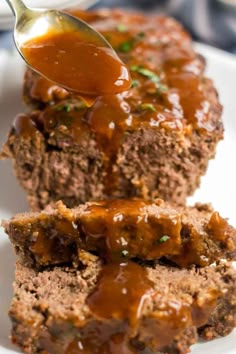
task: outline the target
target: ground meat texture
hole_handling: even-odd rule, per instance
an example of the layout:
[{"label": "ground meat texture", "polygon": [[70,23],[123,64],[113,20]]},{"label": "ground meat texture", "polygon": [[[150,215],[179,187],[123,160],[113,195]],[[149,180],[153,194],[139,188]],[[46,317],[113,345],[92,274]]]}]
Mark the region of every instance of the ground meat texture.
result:
[{"label": "ground meat texture", "polygon": [[[114,300],[111,305],[107,300],[107,293],[103,290],[102,297],[112,311],[109,316],[98,311],[95,306],[98,300],[92,298],[104,279],[101,274],[106,266],[102,266],[101,262],[91,256],[85,256],[86,261],[77,268],[58,267],[37,271],[18,262],[16,268],[16,277],[14,285],[14,296],[10,310],[10,316],[12,323],[12,340],[26,353],[55,354],[100,353],[148,353],[183,354],[187,353],[190,345],[194,344],[197,339],[197,332],[201,335],[208,332],[208,339],[226,334],[225,327],[229,333],[236,324],[235,291],[235,283],[236,277],[235,270],[225,263],[214,267],[206,267],[202,269],[181,270],[174,268],[158,265],[149,266],[131,265],[134,269],[146,273],[146,280],[152,284],[151,289],[144,293],[145,299],[137,293],[130,291],[129,283],[125,283],[127,292],[123,297],[122,305]],[[127,304],[130,308],[130,296],[133,301],[133,311],[135,306],[139,306],[139,314],[121,313],[120,306]],[[91,297],[93,301],[91,306]]]},{"label": "ground meat texture", "polygon": [[137,258],[143,261],[161,259],[175,264],[181,267],[188,267],[192,265],[206,266],[222,258],[236,259],[236,230],[224,219],[207,205],[198,204],[194,207],[174,207],[160,199],[153,201],[147,201],[139,199],[129,200],[109,200],[97,202],[89,202],[74,209],[68,209],[62,202],[58,202],[54,207],[50,206],[40,213],[27,213],[17,215],[3,224],[17,252],[26,263],[37,266],[44,266],[61,264],[69,262],[79,262],[81,250],[94,252],[107,261],[116,261],[121,258],[124,260]]},{"label": "ground meat texture", "polygon": [[136,197],[153,198],[159,197],[182,205],[187,196],[192,194],[199,185],[201,176],[205,174],[209,159],[214,158],[216,145],[223,136],[223,128],[221,118],[221,107],[217,93],[211,81],[204,77],[205,62],[202,57],[194,52],[190,37],[175,20],[162,16],[146,16],[118,11],[107,10],[89,13],[74,13],[88,21],[108,39],[129,69],[133,79],[133,84],[130,90],[115,96],[97,98],[90,108],[82,100],[49,82],[30,70],[26,73],[24,87],[24,96],[30,112],[19,116],[15,120],[7,141],[2,151],[1,158],[12,158],[18,180],[27,193],[30,206],[34,210],[43,209],[49,202],[61,200],[70,208],[90,200],[96,200],[112,196],[116,198]]}]

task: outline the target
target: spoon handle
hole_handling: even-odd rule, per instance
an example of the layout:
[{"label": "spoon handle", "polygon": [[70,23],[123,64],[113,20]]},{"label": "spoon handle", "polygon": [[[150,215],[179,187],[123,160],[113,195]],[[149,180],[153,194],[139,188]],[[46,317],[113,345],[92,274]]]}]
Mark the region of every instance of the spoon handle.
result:
[{"label": "spoon handle", "polygon": [[19,18],[24,11],[28,9],[25,5],[22,0],[6,0],[14,14],[15,14],[15,16]]}]

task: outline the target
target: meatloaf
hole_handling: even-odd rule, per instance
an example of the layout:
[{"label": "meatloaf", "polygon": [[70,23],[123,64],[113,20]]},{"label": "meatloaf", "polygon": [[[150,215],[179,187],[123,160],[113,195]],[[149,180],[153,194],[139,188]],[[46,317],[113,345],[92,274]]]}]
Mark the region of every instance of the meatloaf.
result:
[{"label": "meatloaf", "polygon": [[29,112],[17,116],[14,122],[1,156],[13,160],[17,178],[27,193],[30,206],[34,210],[43,209],[49,202],[61,200],[70,208],[90,200],[104,199],[108,196],[115,198],[141,197],[146,198],[159,198],[183,204],[187,196],[191,195],[199,185],[201,176],[205,174],[209,159],[214,157],[217,143],[223,136],[223,128],[221,118],[222,108],[212,81],[204,76],[205,60],[194,51],[190,37],[176,21],[168,17],[155,15],[146,16],[118,10],[102,10],[97,12],[73,12],[73,14],[83,18],[103,34],[111,44],[129,69],[133,80],[131,89],[119,95],[98,97],[90,107],[80,98],[53,84],[28,69],[25,77],[24,96]]},{"label": "meatloaf", "polygon": [[58,202],[54,207],[50,206],[40,213],[28,213],[16,215],[10,221],[3,224],[17,252],[27,265],[44,266],[78,262],[81,250],[92,252],[109,261],[114,261],[121,258],[124,260],[137,258],[143,261],[160,259],[164,258],[181,267],[188,267],[194,264],[200,266],[206,266],[223,257],[230,259],[236,259],[236,230],[224,219],[207,205],[197,205],[193,207],[174,207],[160,199],[153,201],[146,201],[139,199],[131,200],[109,200],[97,202],[89,202],[74,209],[68,209],[62,202]]},{"label": "meatloaf", "polygon": [[76,354],[80,353],[95,354],[129,354],[142,353],[183,354],[187,353],[189,348],[198,338],[198,334],[204,338],[210,339],[230,333],[236,324],[236,272],[228,265],[224,263],[214,267],[186,270],[158,265],[148,266],[141,266],[132,262],[112,264],[103,266],[97,259],[90,256],[85,256],[86,262],[80,265],[78,269],[67,267],[58,267],[50,268],[39,271],[18,263],[16,267],[16,278],[14,286],[14,296],[10,310],[10,315],[13,326],[12,331],[12,339],[27,354]]}]

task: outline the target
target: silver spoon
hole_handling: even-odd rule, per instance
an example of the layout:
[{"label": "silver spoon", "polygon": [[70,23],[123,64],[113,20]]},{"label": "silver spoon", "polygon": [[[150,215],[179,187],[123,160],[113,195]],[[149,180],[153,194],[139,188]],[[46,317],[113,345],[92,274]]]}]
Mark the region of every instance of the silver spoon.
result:
[{"label": "silver spoon", "polygon": [[38,9],[33,9],[26,6],[22,0],[6,0],[13,12],[16,18],[16,22],[14,30],[14,37],[15,43],[19,52],[23,56],[21,52],[21,46],[27,41],[36,37],[46,34],[51,29],[58,32],[71,31],[89,32],[89,35],[94,37],[95,40],[100,42],[102,46],[112,49],[110,45],[102,35],[101,35],[85,22],[66,13],[58,10]]},{"label": "silver spoon", "polygon": [[27,64],[34,70],[38,72],[49,80],[52,79],[33,67],[29,61],[24,55],[22,49],[25,43],[35,38],[46,35],[48,33],[52,30],[59,33],[76,31],[84,34],[87,33],[91,39],[99,45],[99,47],[107,48],[114,58],[120,60],[118,56],[105,38],[85,22],[61,11],[44,9],[33,9],[26,6],[22,0],[6,0],[13,12],[16,18],[16,22],[14,30],[14,40],[17,48],[20,54]]}]

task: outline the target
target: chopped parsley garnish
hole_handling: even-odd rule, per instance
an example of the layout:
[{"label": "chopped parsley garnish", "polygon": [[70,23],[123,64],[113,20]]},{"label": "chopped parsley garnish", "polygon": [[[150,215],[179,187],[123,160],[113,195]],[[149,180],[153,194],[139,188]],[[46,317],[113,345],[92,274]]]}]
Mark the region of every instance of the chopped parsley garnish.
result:
[{"label": "chopped parsley garnish", "polygon": [[119,47],[119,51],[124,52],[122,53],[127,53],[131,51],[133,47],[133,40],[128,40],[130,41],[123,42]]},{"label": "chopped parsley garnish", "polygon": [[145,32],[140,32],[137,34],[137,38],[140,39],[144,38],[145,36]]},{"label": "chopped parsley garnish", "polygon": [[118,32],[119,31],[121,33],[127,32],[128,29],[126,25],[124,24],[118,24],[116,28]]},{"label": "chopped parsley garnish", "polygon": [[147,93],[151,95],[159,95],[163,93],[167,93],[168,92],[168,88],[165,84],[161,84],[157,83],[154,87],[147,89]]},{"label": "chopped parsley garnish", "polygon": [[149,103],[144,103],[140,105],[141,110],[148,110],[152,112],[155,112],[156,110],[153,104]]},{"label": "chopped parsley garnish", "polygon": [[79,111],[87,107],[87,106],[84,101],[78,102],[77,101],[75,106],[73,101],[69,102],[71,103],[67,103],[59,105],[54,107],[55,110],[59,112],[64,112],[69,113],[73,111]]},{"label": "chopped parsley garnish", "polygon": [[64,109],[66,112],[70,112],[71,111],[71,107],[68,105],[67,104],[64,108]]},{"label": "chopped parsley garnish", "polygon": [[64,111],[68,113],[71,111],[71,106],[67,104],[63,104],[65,105],[62,105],[55,107],[55,110],[58,111]]},{"label": "chopped parsley garnish", "polygon": [[161,84],[159,86],[158,84],[157,92],[160,93],[165,93],[169,90],[168,89],[167,85]]},{"label": "chopped parsley garnish", "polygon": [[[136,37],[130,39],[125,42],[122,43],[119,47],[119,51],[124,52],[122,53],[127,53],[131,51],[136,43],[138,43],[141,39],[145,37],[145,33],[143,32],[139,32]],[[120,32],[124,32],[123,33],[127,31],[127,27],[126,26],[121,24],[117,26],[117,30]]]},{"label": "chopped parsley garnish", "polygon": [[79,332],[77,332],[76,335],[77,339],[82,339],[82,334]]},{"label": "chopped parsley garnish", "polygon": [[158,243],[163,243],[167,242],[170,238],[169,236],[165,235],[161,237],[158,241]]},{"label": "chopped parsley garnish", "polygon": [[123,250],[121,253],[123,257],[127,257],[129,253],[127,250]]},{"label": "chopped parsley garnish", "polygon": [[138,86],[139,85],[139,81],[134,79],[133,81],[132,79],[132,83],[131,88],[134,88]]},{"label": "chopped parsley garnish", "polygon": [[148,78],[154,82],[156,83],[160,82],[160,77],[150,70],[138,65],[132,65],[130,68],[131,71],[136,72]]}]

